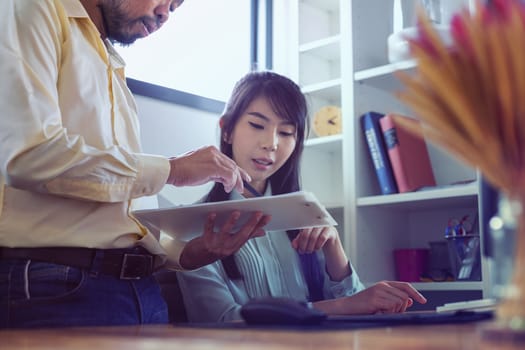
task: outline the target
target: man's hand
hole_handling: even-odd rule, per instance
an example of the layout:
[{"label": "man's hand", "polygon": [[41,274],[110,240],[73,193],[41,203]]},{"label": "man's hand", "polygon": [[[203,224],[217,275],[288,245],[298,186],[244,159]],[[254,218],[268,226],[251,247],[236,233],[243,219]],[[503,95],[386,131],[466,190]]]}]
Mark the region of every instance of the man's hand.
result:
[{"label": "man's hand", "polygon": [[216,217],[215,213],[210,213],[204,227],[204,232],[202,236],[195,238],[186,244],[180,258],[180,263],[182,267],[189,270],[198,268],[224,258],[237,252],[245,243],[250,238],[263,236],[265,232],[262,228],[270,221],[271,217],[260,212],[254,213],[251,217],[242,227],[235,231],[233,229],[240,216],[240,212],[233,211],[226,223],[216,233],[214,229]]},{"label": "man's hand", "polygon": [[178,186],[194,186],[204,184],[210,181],[213,181],[222,183],[226,192],[231,192],[234,188],[238,191],[242,193],[244,188],[243,183],[243,179],[249,182],[251,179],[247,172],[242,169],[230,158],[225,155],[214,146],[207,146],[184,154],[177,157],[170,158],[170,173],[166,184]]}]

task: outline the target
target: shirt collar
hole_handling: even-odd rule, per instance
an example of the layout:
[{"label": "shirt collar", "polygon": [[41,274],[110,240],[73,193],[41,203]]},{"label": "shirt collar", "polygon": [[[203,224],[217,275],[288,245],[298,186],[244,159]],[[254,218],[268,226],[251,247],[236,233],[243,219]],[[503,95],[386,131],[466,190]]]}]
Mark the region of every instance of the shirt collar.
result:
[{"label": "shirt collar", "polygon": [[80,18],[84,18],[89,17],[87,12],[84,7],[79,0],[59,0],[62,4],[66,12],[68,17]]},{"label": "shirt collar", "polygon": [[[73,18],[90,18],[87,12],[82,4],[79,0],[59,0],[62,4],[68,17]],[[125,67],[125,62],[112,45],[109,40],[105,40],[104,42],[107,51],[109,55],[109,60],[112,67],[124,78],[124,74],[123,70]]]}]

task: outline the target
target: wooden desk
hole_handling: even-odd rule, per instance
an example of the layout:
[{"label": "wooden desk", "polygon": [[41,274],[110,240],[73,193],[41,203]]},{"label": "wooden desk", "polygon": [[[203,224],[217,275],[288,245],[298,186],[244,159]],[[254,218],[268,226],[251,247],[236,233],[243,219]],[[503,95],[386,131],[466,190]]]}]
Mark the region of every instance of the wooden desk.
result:
[{"label": "wooden desk", "polygon": [[46,349],[105,350],[124,349],[128,350],[143,349],[159,350],[166,349],[192,350],[196,349],[231,350],[239,349],[262,350],[298,349],[303,350],[316,349],[355,350],[374,349],[449,349],[523,349],[525,343],[484,339],[482,331],[490,322],[457,325],[419,326],[401,326],[354,330],[320,331],[258,330],[236,329],[211,329],[167,326],[117,327],[82,328],[46,330],[0,330],[0,350]]}]

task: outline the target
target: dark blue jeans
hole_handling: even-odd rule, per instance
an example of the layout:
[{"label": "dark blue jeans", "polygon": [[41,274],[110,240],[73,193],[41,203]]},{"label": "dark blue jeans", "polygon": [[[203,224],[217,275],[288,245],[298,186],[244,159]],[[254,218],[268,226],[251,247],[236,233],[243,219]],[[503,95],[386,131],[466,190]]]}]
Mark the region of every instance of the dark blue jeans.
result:
[{"label": "dark blue jeans", "polygon": [[167,305],[161,295],[160,288],[153,277],[144,278],[139,280],[121,280],[115,277],[103,275],[93,276],[87,271],[67,266],[21,260],[0,260],[0,328],[30,328],[107,325],[123,325],[168,323]]}]

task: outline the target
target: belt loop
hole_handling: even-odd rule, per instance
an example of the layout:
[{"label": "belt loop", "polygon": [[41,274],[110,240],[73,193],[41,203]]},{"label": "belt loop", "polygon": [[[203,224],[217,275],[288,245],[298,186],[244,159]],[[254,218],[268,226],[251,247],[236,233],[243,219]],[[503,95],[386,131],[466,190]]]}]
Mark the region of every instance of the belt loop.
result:
[{"label": "belt loop", "polygon": [[95,249],[95,251],[89,272],[92,277],[98,277],[98,276],[100,272],[103,261],[104,255],[104,250],[102,249]]}]

